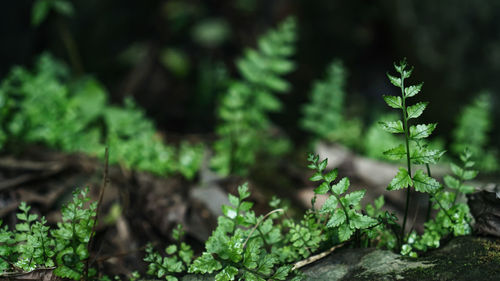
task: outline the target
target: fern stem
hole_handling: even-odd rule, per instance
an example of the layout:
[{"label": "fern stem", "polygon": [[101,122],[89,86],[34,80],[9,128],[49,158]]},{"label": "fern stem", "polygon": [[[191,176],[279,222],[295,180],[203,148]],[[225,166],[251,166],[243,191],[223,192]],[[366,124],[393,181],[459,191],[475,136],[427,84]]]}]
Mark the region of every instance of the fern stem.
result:
[{"label": "fern stem", "polygon": [[454,200],[452,204],[452,208],[454,206],[459,195],[460,190],[460,186],[461,187],[463,183],[463,179],[462,176],[460,176],[459,181],[459,183],[456,190],[455,191],[455,196]]},{"label": "fern stem", "polygon": [[[432,207],[432,202],[431,200],[433,196],[434,195],[430,194],[428,196],[428,203],[426,215],[426,221],[429,221],[431,213]],[[430,169],[429,164],[426,164],[427,175],[432,178]]]},{"label": "fern stem", "polygon": [[346,222],[348,226],[350,226],[350,222],[348,213],[346,208],[342,203],[340,199],[340,196],[336,194],[333,193],[335,197],[336,197],[344,212],[346,216]]},{"label": "fern stem", "polygon": [[[412,176],[411,167],[410,149],[409,144],[409,136],[408,123],[406,107],[405,103],[404,80],[404,74],[405,70],[403,68],[401,75],[401,84],[402,104],[403,126],[405,137],[406,150],[407,162],[408,173],[411,178],[411,174]],[[401,231],[401,238],[404,239],[405,234],[405,230],[407,219],[410,201],[411,193],[411,186],[408,186],[406,192],[406,203],[404,216],[403,223]]]},{"label": "fern stem", "polygon": [[439,206],[441,210],[443,210],[446,215],[450,220],[451,223],[453,223],[453,219],[451,217],[448,213],[448,210],[445,209],[437,198],[435,199],[437,200],[435,200],[438,205]]}]

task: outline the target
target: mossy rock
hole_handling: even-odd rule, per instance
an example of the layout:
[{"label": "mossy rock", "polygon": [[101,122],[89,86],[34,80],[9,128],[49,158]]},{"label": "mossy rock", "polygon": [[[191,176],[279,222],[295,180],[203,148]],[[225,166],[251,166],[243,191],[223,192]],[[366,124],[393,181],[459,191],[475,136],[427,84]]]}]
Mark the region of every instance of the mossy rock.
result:
[{"label": "mossy rock", "polygon": [[454,239],[440,249],[429,252],[416,259],[403,257],[389,251],[373,249],[344,249],[322,260],[303,269],[305,280],[405,280],[451,280],[455,281],[466,280],[500,280],[500,240],[494,240],[486,238],[470,237],[460,237]]},{"label": "mossy rock", "polygon": [[[416,259],[403,257],[390,251],[375,249],[360,249],[344,248],[320,260],[301,269],[304,274],[304,281],[367,280],[451,280],[455,281],[484,280],[500,280],[500,239],[473,237],[468,237],[459,237],[452,240],[443,247],[429,252]],[[185,281],[214,280],[213,276],[200,276],[190,275],[181,279]]]}]

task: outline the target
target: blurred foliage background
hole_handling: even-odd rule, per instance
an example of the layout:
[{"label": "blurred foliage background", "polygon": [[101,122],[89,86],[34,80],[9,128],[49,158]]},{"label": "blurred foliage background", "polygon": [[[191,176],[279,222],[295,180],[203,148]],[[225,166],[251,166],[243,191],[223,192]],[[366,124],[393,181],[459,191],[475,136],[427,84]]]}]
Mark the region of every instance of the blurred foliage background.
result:
[{"label": "blurred foliage background", "polygon": [[[336,58],[342,60],[347,72],[345,85],[347,114],[362,119],[368,124],[374,121],[384,109],[382,94],[390,94],[394,89],[387,82],[385,73],[392,68],[392,62],[404,57],[415,67],[414,78],[425,82],[422,99],[432,102],[423,118],[427,121],[440,121],[436,132],[449,142],[457,117],[465,105],[471,103],[480,91],[487,90],[492,93],[493,125],[491,144],[500,144],[498,100],[500,65],[500,2],[493,0],[476,1],[456,0],[433,1],[429,0],[352,1],[330,0],[307,1],[265,0],[200,1],[194,0],[107,1],[97,0],[73,0],[71,10],[61,6],[58,11],[47,10],[46,18],[35,27],[31,14],[34,0],[5,1],[0,18],[0,77],[5,77],[12,65],[33,65],[36,56],[46,51],[67,62],[76,73],[92,74],[104,84],[110,93],[112,103],[121,104],[126,97],[132,97],[158,125],[170,135],[203,134],[214,132],[217,101],[226,88],[225,77],[237,76],[234,60],[242,54],[246,46],[255,46],[257,36],[290,15],[295,15],[299,29],[295,71],[287,76],[293,88],[289,94],[280,96],[284,105],[284,111],[271,117],[296,142],[304,142],[307,138],[299,126],[303,105],[308,101],[313,82],[323,77],[329,64]],[[43,0],[48,3],[58,0]]]}]

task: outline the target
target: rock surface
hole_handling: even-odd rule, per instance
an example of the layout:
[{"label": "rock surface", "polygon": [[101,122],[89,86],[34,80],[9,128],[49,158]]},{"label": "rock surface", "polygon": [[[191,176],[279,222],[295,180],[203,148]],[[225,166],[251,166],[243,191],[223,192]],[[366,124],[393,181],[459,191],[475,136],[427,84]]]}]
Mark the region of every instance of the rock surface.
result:
[{"label": "rock surface", "polygon": [[[456,281],[475,280],[500,280],[500,240],[496,239],[473,237],[459,237],[452,240],[440,249],[429,252],[417,259],[406,258],[389,251],[376,249],[357,249],[343,248],[320,260],[301,269],[304,274],[304,281],[367,280],[450,280]],[[183,278],[184,281],[214,280],[213,277],[189,275]]]}]

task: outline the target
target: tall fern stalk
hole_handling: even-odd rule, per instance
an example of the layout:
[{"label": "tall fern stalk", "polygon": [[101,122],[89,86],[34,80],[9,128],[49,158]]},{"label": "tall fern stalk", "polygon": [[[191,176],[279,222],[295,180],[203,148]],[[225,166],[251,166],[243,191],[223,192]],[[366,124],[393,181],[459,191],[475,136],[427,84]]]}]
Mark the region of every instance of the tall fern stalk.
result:
[{"label": "tall fern stalk", "polygon": [[[407,74],[408,78],[413,70],[411,69],[407,73],[405,69],[406,63],[401,61],[400,68],[396,67],[396,70],[400,73],[401,77],[401,86],[402,106],[402,110],[403,126],[405,137],[406,153],[408,174],[411,176],[412,175],[411,168],[411,163],[409,141],[408,118],[407,114],[406,105],[406,100],[404,84],[404,80]],[[411,190],[409,186],[406,191],[406,201],[404,217],[401,232],[401,237],[404,237],[407,218],[409,206],[411,198]]]},{"label": "tall fern stalk", "polygon": [[[390,107],[402,110],[402,120],[385,122],[380,122],[385,131],[396,134],[404,134],[405,143],[383,152],[389,159],[396,160],[401,160],[406,158],[407,169],[400,167],[398,172],[395,177],[388,186],[388,190],[398,190],[403,188],[407,188],[406,195],[406,203],[404,217],[401,232],[401,239],[405,239],[405,231],[411,197],[411,186],[417,191],[430,194],[431,196],[441,189],[441,184],[430,176],[430,169],[428,164],[435,164],[444,153],[445,151],[429,149],[424,139],[430,136],[437,125],[436,123],[426,124],[409,125],[410,119],[416,119],[423,113],[428,103],[426,102],[419,102],[413,105],[407,106],[407,98],[413,97],[419,93],[422,87],[422,83],[405,87],[405,80],[411,76],[413,68],[407,68],[406,60],[402,60],[399,64],[394,64],[396,71],[400,74],[400,78],[387,74],[390,81],[393,85],[401,89],[401,97],[397,96],[384,96],[384,100]],[[422,170],[417,170],[412,174],[412,164],[425,164],[427,168],[427,174]]]}]

